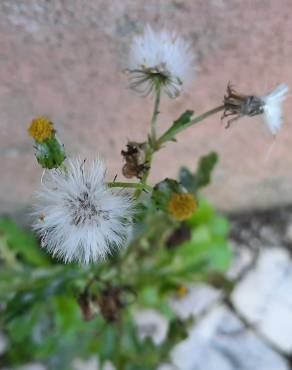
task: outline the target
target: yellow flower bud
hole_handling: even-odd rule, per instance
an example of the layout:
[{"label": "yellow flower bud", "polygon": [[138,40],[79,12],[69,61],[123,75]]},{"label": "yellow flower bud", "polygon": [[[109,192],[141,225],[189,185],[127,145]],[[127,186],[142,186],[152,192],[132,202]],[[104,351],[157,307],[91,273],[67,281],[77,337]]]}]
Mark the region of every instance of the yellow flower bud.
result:
[{"label": "yellow flower bud", "polygon": [[168,210],[169,212],[176,220],[181,221],[185,220],[191,217],[194,212],[197,208],[197,202],[194,196],[190,193],[173,193],[168,205]]},{"label": "yellow flower bud", "polygon": [[42,143],[46,140],[51,138],[55,132],[54,128],[53,123],[48,120],[47,118],[41,116],[32,120],[32,121],[28,130],[29,135],[33,137],[37,142]]}]

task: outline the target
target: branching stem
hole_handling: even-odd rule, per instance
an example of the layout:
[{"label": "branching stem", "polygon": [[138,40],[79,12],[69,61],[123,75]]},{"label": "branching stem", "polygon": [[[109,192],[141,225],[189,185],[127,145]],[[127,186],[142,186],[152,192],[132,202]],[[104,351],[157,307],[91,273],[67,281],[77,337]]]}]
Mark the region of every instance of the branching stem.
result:
[{"label": "branching stem", "polygon": [[191,126],[204,120],[210,116],[215,114],[223,110],[224,110],[224,105],[220,105],[220,106],[214,108],[198,116],[193,119],[188,123],[183,126],[178,127],[175,131],[172,127],[165,132],[157,141],[155,146],[159,149],[163,143],[174,139],[177,134]]}]

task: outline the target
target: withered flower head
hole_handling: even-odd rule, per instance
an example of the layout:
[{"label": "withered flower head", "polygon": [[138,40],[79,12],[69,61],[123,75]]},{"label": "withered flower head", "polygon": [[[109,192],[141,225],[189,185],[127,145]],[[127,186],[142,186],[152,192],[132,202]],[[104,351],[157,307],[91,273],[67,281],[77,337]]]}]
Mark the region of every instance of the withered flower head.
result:
[{"label": "withered flower head", "polygon": [[124,302],[122,301],[121,294],[122,290],[118,287],[108,287],[102,291],[100,296],[98,298],[98,302],[100,309],[100,311],[102,315],[107,322],[115,322],[119,321],[121,313],[121,309],[122,310],[124,306]]},{"label": "withered flower head", "polygon": [[224,111],[221,119],[228,117],[233,117],[227,121],[226,128],[229,128],[232,123],[237,120],[243,116],[250,116],[250,117],[264,113],[264,102],[261,97],[259,97],[252,95],[246,95],[239,93],[233,89],[232,85],[229,82],[227,88],[227,93],[224,97]]},{"label": "withered flower head", "polygon": [[135,291],[131,287],[126,285],[120,286],[113,286],[109,284],[106,288],[102,290],[100,295],[96,298],[102,315],[105,320],[110,323],[117,322],[119,321],[121,317],[122,309],[128,305],[129,303],[125,297],[127,294],[132,296],[132,300],[135,295]]},{"label": "withered flower head", "polygon": [[78,303],[81,309],[82,315],[84,320],[88,321],[94,319],[99,312],[107,322],[110,323],[119,322],[121,317],[122,311],[126,306],[133,302],[136,296],[136,293],[133,288],[128,285],[114,286],[106,282],[105,285],[100,291],[91,292],[90,285],[93,283],[91,282],[79,296]]},{"label": "withered flower head", "polygon": [[92,294],[89,293],[88,290],[86,290],[80,294],[78,298],[78,303],[80,307],[83,319],[86,321],[90,321],[90,320],[94,319],[99,312],[99,308],[96,295]]},{"label": "withered flower head", "polygon": [[234,90],[230,83],[227,85],[227,93],[224,97],[224,111],[221,119],[228,117],[233,117],[227,121],[226,128],[230,127],[231,123],[243,116],[247,116],[251,117],[260,114],[264,114],[264,119],[267,126],[271,133],[274,135],[279,132],[283,122],[282,111],[282,102],[286,99],[289,88],[286,84],[279,85],[273,90],[267,94],[262,96],[248,95],[244,95],[239,93]]},{"label": "withered flower head", "polygon": [[127,178],[131,178],[136,177],[139,179],[141,179],[146,171],[149,169],[146,162],[146,143],[128,142],[126,151],[122,150],[121,153],[124,158],[126,162],[122,169],[123,175]]}]

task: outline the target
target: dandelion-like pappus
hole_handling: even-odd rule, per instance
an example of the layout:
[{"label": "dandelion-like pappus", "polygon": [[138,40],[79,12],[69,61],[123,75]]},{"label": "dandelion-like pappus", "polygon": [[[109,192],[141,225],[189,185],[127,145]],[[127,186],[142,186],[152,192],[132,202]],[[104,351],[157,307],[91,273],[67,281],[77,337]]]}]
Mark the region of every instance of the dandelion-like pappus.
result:
[{"label": "dandelion-like pappus", "polygon": [[50,171],[44,176],[42,189],[36,195],[37,200],[34,213],[37,217],[34,227],[41,239],[42,246],[55,256],[60,258],[67,262],[75,261],[85,263],[103,260],[115,248],[126,246],[131,229],[132,201],[129,195],[107,186],[105,182],[105,166],[100,159],[88,162],[76,159],[68,161],[66,167]]},{"label": "dandelion-like pappus", "polygon": [[130,78],[130,87],[134,90],[145,95],[149,94],[158,87],[162,89],[169,97],[174,98],[180,95],[184,84],[189,81],[194,73],[194,56],[190,49],[190,45],[174,33],[165,31],[155,32],[150,26],[146,26],[143,34],[134,37],[130,50],[129,57],[129,65],[127,70]]}]

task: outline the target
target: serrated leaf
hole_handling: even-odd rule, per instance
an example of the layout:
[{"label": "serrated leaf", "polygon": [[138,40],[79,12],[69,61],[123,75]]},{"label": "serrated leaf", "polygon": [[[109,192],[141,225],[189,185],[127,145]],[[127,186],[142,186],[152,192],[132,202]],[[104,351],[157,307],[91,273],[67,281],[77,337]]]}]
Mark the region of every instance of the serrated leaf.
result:
[{"label": "serrated leaf", "polygon": [[191,173],[191,172],[188,168],[184,167],[180,168],[179,177],[180,182],[189,192],[194,193],[196,186],[195,175]]},{"label": "serrated leaf", "polygon": [[190,192],[194,194],[202,187],[206,186],[210,183],[211,177],[212,172],[218,160],[218,156],[215,152],[211,152],[211,153],[207,155],[200,158],[196,172],[193,175],[186,167],[182,167],[179,174],[180,183]]},{"label": "serrated leaf", "polygon": [[212,172],[218,160],[218,156],[215,152],[211,152],[211,153],[205,156],[201,157],[195,176],[196,177],[197,187],[198,188],[208,185],[210,183],[211,177]]}]

